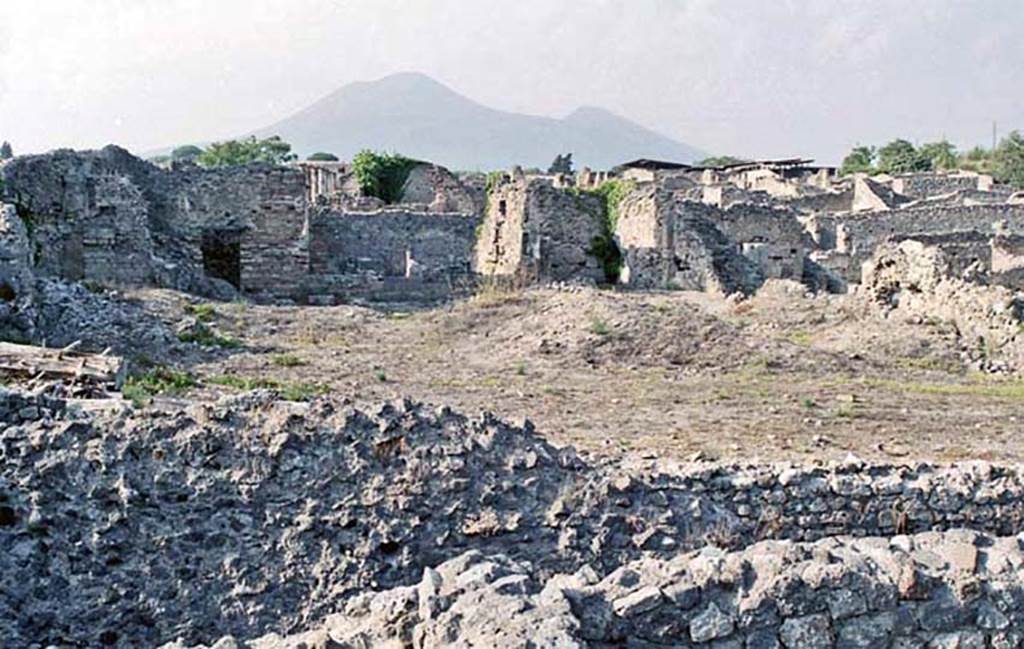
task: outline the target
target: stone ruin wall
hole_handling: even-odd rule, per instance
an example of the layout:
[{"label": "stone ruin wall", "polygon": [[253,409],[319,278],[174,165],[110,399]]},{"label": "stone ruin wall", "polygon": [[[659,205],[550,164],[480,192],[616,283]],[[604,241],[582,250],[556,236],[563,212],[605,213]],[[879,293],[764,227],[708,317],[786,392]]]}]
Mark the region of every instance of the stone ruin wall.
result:
[{"label": "stone ruin wall", "polygon": [[813,244],[794,212],[753,204],[735,204],[723,209],[698,201],[681,198],[650,183],[643,183],[620,203],[616,237],[625,258],[624,283],[640,288],[673,288],[687,290],[743,291],[752,292],[767,278],[803,279],[805,253]]},{"label": "stone ruin wall", "polygon": [[34,268],[43,274],[70,280],[88,280],[129,285],[154,285],[221,297],[228,297],[230,289],[211,278],[204,260],[204,242],[213,237],[223,240],[235,258],[224,262],[234,267],[233,279],[219,278],[256,297],[293,297],[306,271],[305,228],[305,180],[299,170],[263,165],[208,170],[190,167],[161,170],[114,146],[95,152],[62,151],[17,159],[4,167],[5,188],[29,228],[35,254]]},{"label": "stone ruin wall", "polygon": [[818,244],[826,251],[838,253],[836,258],[842,261],[831,268],[849,282],[859,282],[862,263],[870,258],[878,246],[889,238],[911,238],[915,235],[934,235],[973,231],[986,235],[1004,232],[1011,234],[1024,234],[1024,206],[1004,204],[948,207],[925,206],[845,215],[818,215],[807,219],[808,230],[816,235]]},{"label": "stone ruin wall", "polygon": [[914,198],[928,198],[953,193],[958,191],[969,190],[990,191],[993,186],[993,177],[982,174],[957,172],[959,173],[925,173],[900,175],[893,178],[892,183],[892,189],[899,194]]},{"label": "stone ruin wall", "polygon": [[[422,164],[411,172],[407,188],[412,198],[431,199],[428,204],[355,211],[319,208],[311,225],[310,192],[351,190],[352,184],[347,165],[337,163],[284,166],[256,164],[212,170],[184,164],[168,170],[155,167],[114,146],[95,152],[64,151],[17,159],[4,167],[5,185],[29,227],[36,272],[69,280],[85,280],[132,286],[162,286],[227,300],[237,290],[258,301],[307,301],[312,293],[316,302],[350,297],[411,300],[440,298],[456,283],[467,284],[479,216],[476,200],[446,169]],[[317,193],[317,203],[327,199]]]},{"label": "stone ruin wall", "polygon": [[480,229],[475,254],[474,271],[485,277],[515,278],[521,281],[604,281],[604,274],[599,261],[591,252],[594,239],[602,234],[603,205],[597,197],[553,186],[549,180],[542,178],[528,178],[517,172],[504,175],[491,189],[488,197],[486,215]]},{"label": "stone ruin wall", "polygon": [[340,212],[324,209],[314,211],[310,219],[310,248],[308,290],[315,303],[330,303],[357,298],[374,301],[389,300],[411,301],[439,299],[471,285],[470,265],[480,219],[472,214],[458,213],[430,213],[411,211],[401,206],[368,212]]}]

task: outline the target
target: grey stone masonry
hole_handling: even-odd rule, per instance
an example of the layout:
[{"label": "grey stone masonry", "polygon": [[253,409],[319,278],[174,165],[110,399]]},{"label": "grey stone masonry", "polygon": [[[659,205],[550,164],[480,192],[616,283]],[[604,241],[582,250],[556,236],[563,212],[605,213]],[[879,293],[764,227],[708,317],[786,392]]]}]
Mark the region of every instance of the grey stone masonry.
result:
[{"label": "grey stone masonry", "polygon": [[[412,646],[426,648],[486,646],[581,647],[607,646],[808,649],[861,649],[895,647],[1019,647],[1024,637],[1024,555],[1020,537],[995,537],[962,530],[890,538],[834,538],[811,543],[764,541],[736,553],[710,547],[666,560],[640,559],[598,581],[585,569],[545,580],[524,564],[471,551],[427,571],[419,588],[407,587],[356,597],[340,612],[304,634],[283,638],[274,634],[238,646],[274,649],[303,646],[406,646],[402,638],[417,638]],[[169,649],[189,646],[180,642],[164,646]]]}]

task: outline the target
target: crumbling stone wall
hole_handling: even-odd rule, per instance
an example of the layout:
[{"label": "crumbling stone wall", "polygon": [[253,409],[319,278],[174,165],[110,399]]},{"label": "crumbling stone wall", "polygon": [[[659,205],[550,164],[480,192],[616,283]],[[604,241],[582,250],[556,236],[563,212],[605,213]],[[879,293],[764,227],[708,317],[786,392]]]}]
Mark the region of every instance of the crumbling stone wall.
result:
[{"label": "crumbling stone wall", "polygon": [[428,163],[423,163],[413,167],[410,171],[402,190],[402,203],[420,204],[426,206],[430,212],[449,213],[481,214],[484,206],[478,195],[467,189],[459,179],[447,169],[439,165]]},{"label": "crumbling stone wall", "polygon": [[452,213],[412,212],[402,206],[369,212],[339,212],[323,209],[313,212],[310,222],[309,292],[319,301],[347,300],[355,297],[374,300],[398,299],[404,301],[430,300],[450,296],[453,291],[469,283],[470,267],[479,219],[471,213]]},{"label": "crumbling stone wall", "polygon": [[595,239],[604,234],[604,205],[600,199],[589,194],[554,187],[549,179],[538,177],[528,178],[517,170],[509,174],[504,174],[492,184],[488,197],[486,215],[480,228],[475,255],[474,269],[481,275],[507,278],[519,277],[532,281],[604,281],[604,272],[599,261],[592,252]]},{"label": "crumbling stone wall", "polygon": [[1024,290],[1024,236],[1018,235],[998,234],[990,241],[991,259],[991,278],[993,283],[1017,290]]},{"label": "crumbling stone wall", "polygon": [[895,311],[902,317],[953,325],[963,358],[977,369],[988,371],[1018,371],[1024,367],[1024,349],[1021,344],[1020,334],[1024,317],[1024,303],[1013,291],[1002,286],[983,286],[988,277],[961,276],[955,273],[955,263],[941,247],[909,239],[896,243],[888,243],[880,246],[871,260],[863,265],[862,291],[873,302],[887,311]]},{"label": "crumbling stone wall", "polygon": [[808,219],[808,226],[819,233],[818,241],[823,247],[834,241],[834,249],[848,257],[849,263],[842,268],[835,269],[849,282],[859,282],[861,264],[871,257],[877,247],[891,237],[910,237],[921,234],[926,235],[973,231],[984,234],[994,234],[998,231],[1007,234],[1024,234],[1024,206],[1007,204],[961,206],[913,206],[900,209],[839,215],[833,214],[821,214]]},{"label": "crumbling stone wall", "polygon": [[[883,539],[832,539],[811,544],[765,542],[736,553],[712,547],[668,560],[638,560],[601,579],[589,570],[545,579],[503,556],[468,552],[427,571],[418,585],[365,595],[348,603],[346,610],[303,634],[288,637],[266,636],[251,645],[266,649],[337,644],[347,647],[410,645],[423,648],[497,646],[580,648],[599,646],[737,647],[778,649],[905,647],[996,648],[1019,646],[1024,636],[1024,606],[1022,602],[1024,553],[1018,538],[994,537],[963,531]],[[163,649],[181,649],[188,645],[174,644]]]},{"label": "crumbling stone wall", "polygon": [[237,289],[256,296],[292,297],[306,273],[307,261],[305,248],[306,190],[304,174],[296,169],[261,164],[211,170],[190,166],[161,169],[147,163],[114,146],[91,152],[58,151],[50,154],[14,159],[2,169],[7,197],[16,204],[35,248],[34,271],[70,280],[91,280],[131,285],[159,285],[222,297],[233,294],[224,278],[211,277],[203,246],[204,239],[237,239],[236,259],[229,261],[237,267]]},{"label": "crumbling stone wall", "polygon": [[629,194],[620,205],[616,236],[625,257],[624,282],[637,287],[753,292],[767,277],[802,279],[806,249],[814,244],[793,212],[751,204],[735,204],[723,210],[699,201],[683,199],[650,183],[645,183]]},{"label": "crumbling stone wall", "polygon": [[927,198],[951,193],[963,190],[974,190],[987,191],[992,188],[993,180],[991,176],[963,171],[934,173],[936,172],[902,174],[894,177],[892,181],[892,189],[900,194],[914,198]]}]

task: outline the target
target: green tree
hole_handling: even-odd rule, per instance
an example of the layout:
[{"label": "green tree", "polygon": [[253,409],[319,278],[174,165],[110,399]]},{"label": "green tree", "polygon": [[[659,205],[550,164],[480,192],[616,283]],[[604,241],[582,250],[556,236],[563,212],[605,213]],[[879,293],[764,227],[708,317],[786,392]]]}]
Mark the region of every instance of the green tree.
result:
[{"label": "green tree", "polygon": [[878,149],[878,169],[883,172],[893,174],[927,171],[931,169],[931,161],[923,157],[913,144],[906,140],[897,139]]},{"label": "green tree", "polygon": [[203,149],[194,145],[184,145],[176,148],[171,152],[170,159],[176,161],[190,161],[195,160],[203,154]]},{"label": "green tree", "polygon": [[12,147],[10,143],[5,140],[0,146],[0,160],[7,160],[13,158],[14,156]]},{"label": "green tree", "polygon": [[696,166],[705,167],[718,168],[748,162],[747,160],[727,155],[721,156],[714,156],[706,158],[698,162]]},{"label": "green tree", "polygon": [[919,155],[923,158],[929,161],[931,169],[936,170],[950,170],[958,168],[958,156],[955,146],[943,138],[941,141],[923,144],[918,150]]},{"label": "green tree", "polygon": [[244,140],[232,140],[220,143],[211,144],[197,159],[198,164],[207,167],[223,167],[241,165],[256,162],[261,162],[273,164],[282,164],[293,160],[297,157],[291,153],[291,145],[276,136],[260,140],[253,136]]},{"label": "green tree", "polygon": [[390,204],[400,201],[403,193],[405,183],[411,170],[420,163],[399,154],[380,153],[370,150],[363,150],[356,154],[352,162],[353,172],[363,194],[379,198]]},{"label": "green tree", "polygon": [[559,173],[570,174],[573,172],[573,168],[572,153],[568,153],[564,155],[557,155],[551,164],[548,169],[548,173],[551,174]]},{"label": "green tree", "polygon": [[876,170],[874,165],[876,156],[876,151],[874,147],[868,146],[856,146],[843,160],[841,164],[840,171],[840,175],[848,175],[854,173],[872,173]]},{"label": "green tree", "polygon": [[1024,189],[1024,138],[1019,131],[1014,130],[998,144],[992,155],[993,176],[998,180],[1018,189]]},{"label": "green tree", "polygon": [[957,161],[958,168],[983,173],[991,173],[993,165],[992,156],[991,152],[980,146],[976,146],[965,153],[959,155]]},{"label": "green tree", "polygon": [[336,162],[340,159],[335,155],[331,153],[323,152],[317,152],[307,157],[307,161],[325,161]]}]

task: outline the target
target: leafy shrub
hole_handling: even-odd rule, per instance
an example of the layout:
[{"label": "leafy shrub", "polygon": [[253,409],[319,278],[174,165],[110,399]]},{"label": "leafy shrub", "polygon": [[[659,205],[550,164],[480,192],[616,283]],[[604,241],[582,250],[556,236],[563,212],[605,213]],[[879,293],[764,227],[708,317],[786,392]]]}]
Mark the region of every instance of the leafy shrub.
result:
[{"label": "leafy shrub", "polygon": [[602,208],[601,213],[596,215],[601,226],[601,233],[592,239],[589,253],[600,261],[606,280],[613,284],[618,282],[622,266],[622,257],[621,252],[615,240],[615,233],[619,216],[619,208],[622,200],[635,187],[631,181],[623,180],[609,180],[593,190],[582,190],[581,192],[600,198]]},{"label": "leafy shrub", "polygon": [[192,374],[187,372],[174,370],[166,367],[158,367],[136,376],[131,376],[127,378],[122,388],[122,396],[139,406],[154,396],[160,394],[179,394],[199,385]]},{"label": "leafy shrub", "polygon": [[402,196],[404,185],[412,169],[421,163],[398,154],[380,153],[369,150],[362,150],[354,157],[352,164],[353,172],[359,184],[361,192],[365,195],[379,198],[389,204],[399,202]]}]

